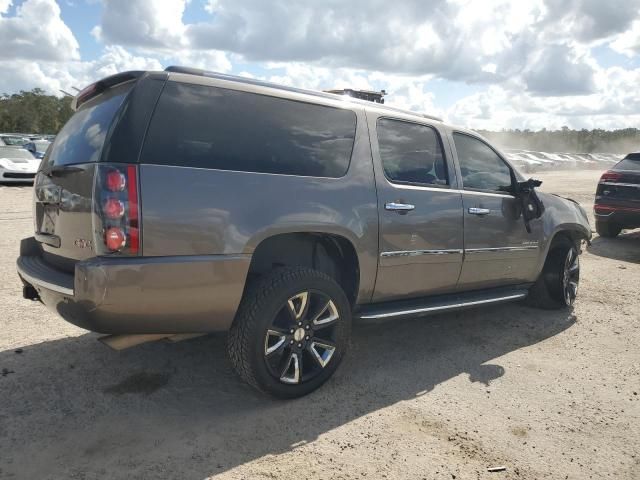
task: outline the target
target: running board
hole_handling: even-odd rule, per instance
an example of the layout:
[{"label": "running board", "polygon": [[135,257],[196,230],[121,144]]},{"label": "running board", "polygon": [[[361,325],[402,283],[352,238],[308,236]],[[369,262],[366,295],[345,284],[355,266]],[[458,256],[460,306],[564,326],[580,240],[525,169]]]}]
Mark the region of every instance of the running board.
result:
[{"label": "running board", "polygon": [[524,299],[528,294],[528,284],[516,287],[504,288],[442,295],[418,299],[364,305],[354,314],[357,318],[369,320],[397,317],[419,316],[485,305],[509,302]]}]

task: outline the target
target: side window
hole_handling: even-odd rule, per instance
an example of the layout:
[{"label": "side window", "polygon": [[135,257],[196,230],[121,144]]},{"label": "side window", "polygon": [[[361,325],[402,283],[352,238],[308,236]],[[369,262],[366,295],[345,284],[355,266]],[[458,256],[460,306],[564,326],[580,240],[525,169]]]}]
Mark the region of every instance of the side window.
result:
[{"label": "side window", "polygon": [[377,132],[380,155],[386,177],[393,182],[434,185],[448,185],[446,165],[440,141],[438,135],[434,129],[427,126],[401,121],[381,118],[377,123]]},{"label": "side window", "polygon": [[351,111],[227,89],[174,82],[168,82],[160,99],[152,120],[141,158],[142,163],[174,165],[213,169],[322,177],[342,177],[348,170],[355,137],[356,115]]},{"label": "side window", "polygon": [[461,171],[462,177],[463,187],[469,189],[474,189],[496,191],[503,191],[511,185],[511,172],[509,166],[487,145],[483,142],[469,135],[454,133],[453,136]]}]

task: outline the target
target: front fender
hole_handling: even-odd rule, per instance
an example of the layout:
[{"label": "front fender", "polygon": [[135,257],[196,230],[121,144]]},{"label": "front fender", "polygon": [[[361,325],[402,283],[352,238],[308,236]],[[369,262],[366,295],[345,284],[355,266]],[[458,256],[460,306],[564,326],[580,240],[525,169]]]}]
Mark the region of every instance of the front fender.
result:
[{"label": "front fender", "polygon": [[552,194],[538,191],[538,195],[545,207],[545,211],[541,219],[542,223],[543,237],[540,252],[538,275],[542,270],[550,248],[555,238],[560,234],[566,234],[576,243],[582,240],[590,241],[592,234],[591,228],[585,210],[575,201]]}]

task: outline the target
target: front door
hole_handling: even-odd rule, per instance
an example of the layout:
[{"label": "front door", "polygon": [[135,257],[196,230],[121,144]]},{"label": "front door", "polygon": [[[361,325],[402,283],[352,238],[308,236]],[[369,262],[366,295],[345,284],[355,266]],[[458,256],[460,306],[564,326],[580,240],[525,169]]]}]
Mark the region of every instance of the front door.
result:
[{"label": "front door", "polygon": [[465,256],[458,288],[464,290],[510,285],[527,282],[536,276],[539,254],[539,241],[541,233],[541,221],[531,222],[531,234],[527,231],[521,212],[520,200],[507,192],[512,183],[513,173],[510,166],[487,144],[477,137],[461,133],[453,133],[452,137],[457,156],[463,190],[464,226],[465,237],[464,242]]},{"label": "front door", "polygon": [[445,156],[440,132],[434,126],[387,118],[369,118],[378,197],[380,259],[373,301],[380,301],[423,296],[454,291],[456,286],[462,265],[463,241],[462,198],[459,190],[452,188],[453,165]]}]

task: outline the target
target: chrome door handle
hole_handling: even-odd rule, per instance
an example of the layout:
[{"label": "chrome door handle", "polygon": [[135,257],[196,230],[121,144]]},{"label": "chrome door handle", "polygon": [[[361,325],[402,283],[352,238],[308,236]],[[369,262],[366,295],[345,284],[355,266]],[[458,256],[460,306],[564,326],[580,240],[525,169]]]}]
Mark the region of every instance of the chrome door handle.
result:
[{"label": "chrome door handle", "polygon": [[391,211],[396,211],[400,213],[405,213],[407,212],[415,209],[415,206],[411,204],[398,203],[394,202],[390,202],[385,204],[385,209]]},{"label": "chrome door handle", "polygon": [[491,210],[486,208],[471,207],[467,210],[469,214],[478,215],[486,215],[490,214]]}]

